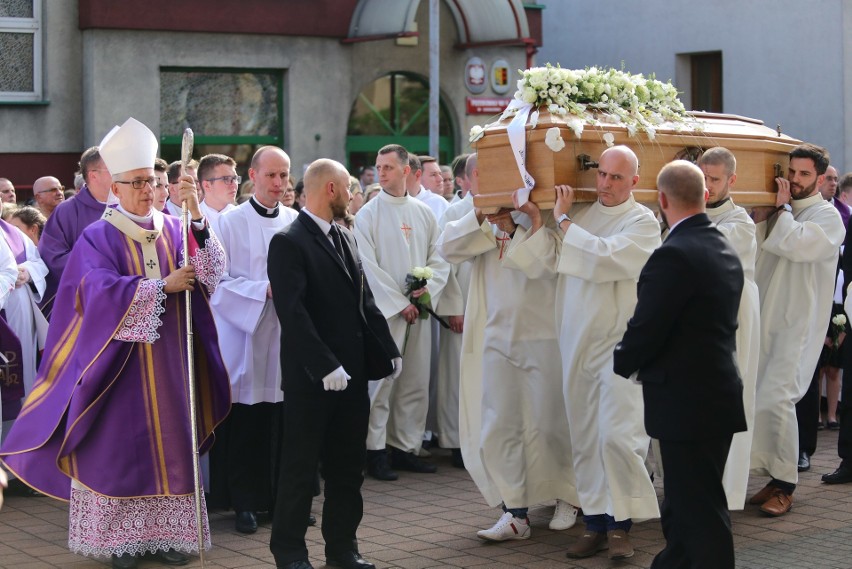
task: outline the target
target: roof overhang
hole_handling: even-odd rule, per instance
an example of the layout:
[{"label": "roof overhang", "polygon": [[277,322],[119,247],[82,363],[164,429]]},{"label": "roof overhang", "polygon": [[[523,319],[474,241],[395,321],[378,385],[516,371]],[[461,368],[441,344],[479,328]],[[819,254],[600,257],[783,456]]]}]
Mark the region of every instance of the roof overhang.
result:
[{"label": "roof overhang", "polygon": [[[458,34],[457,48],[496,45],[526,45],[531,42],[528,22],[522,0],[444,0],[453,17]],[[421,0],[359,0],[352,17],[347,43],[418,35],[415,19]]]}]

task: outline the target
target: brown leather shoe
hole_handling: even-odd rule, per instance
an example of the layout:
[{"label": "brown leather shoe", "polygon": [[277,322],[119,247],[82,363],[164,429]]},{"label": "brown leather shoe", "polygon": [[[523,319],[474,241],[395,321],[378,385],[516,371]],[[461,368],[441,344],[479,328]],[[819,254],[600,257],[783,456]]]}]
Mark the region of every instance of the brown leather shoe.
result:
[{"label": "brown leather shoe", "polygon": [[792,507],[792,495],[788,494],[779,488],[776,488],[771,497],[760,507],[760,511],[765,514],[770,516],[777,517],[782,515],[790,511]]},{"label": "brown leather shoe", "polygon": [[607,540],[609,547],[609,558],[614,560],[619,559],[625,559],[634,556],[634,549],[625,530],[618,529],[616,530],[611,530],[607,532]]},{"label": "brown leather shoe", "polygon": [[592,556],[598,552],[607,549],[607,537],[605,533],[586,530],[575,543],[568,547],[565,555],[570,558],[584,558]]},{"label": "brown leather shoe", "polygon": [[774,492],[777,488],[768,483],[766,486],[754,495],[749,499],[748,503],[752,505],[760,505],[764,504],[767,500],[771,498]]}]

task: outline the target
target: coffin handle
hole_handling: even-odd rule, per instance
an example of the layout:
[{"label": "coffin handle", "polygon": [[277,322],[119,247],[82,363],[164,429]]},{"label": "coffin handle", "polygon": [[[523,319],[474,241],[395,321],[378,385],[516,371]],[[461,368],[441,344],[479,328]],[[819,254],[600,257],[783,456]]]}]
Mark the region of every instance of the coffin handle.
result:
[{"label": "coffin handle", "polygon": [[775,163],[774,166],[774,174],[775,178],[783,177],[783,172],[782,167],[780,163]]},{"label": "coffin handle", "polygon": [[579,154],[577,158],[579,165],[580,170],[585,171],[589,170],[593,168],[598,168],[599,164],[598,162],[592,160],[588,154]]}]

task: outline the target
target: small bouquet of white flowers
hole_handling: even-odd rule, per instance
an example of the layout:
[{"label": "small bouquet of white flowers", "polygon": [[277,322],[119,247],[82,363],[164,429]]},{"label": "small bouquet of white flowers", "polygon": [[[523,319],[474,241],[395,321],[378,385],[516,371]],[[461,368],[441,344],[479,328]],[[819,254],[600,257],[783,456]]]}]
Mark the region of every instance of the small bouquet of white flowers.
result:
[{"label": "small bouquet of white flowers", "polygon": [[[413,293],[427,286],[427,281],[435,275],[430,267],[415,267],[406,275],[405,282],[406,287],[405,294],[413,305],[419,310],[419,319],[428,319],[430,315],[436,319],[444,328],[449,328],[449,324],[437,315],[430,306],[431,296],[428,291],[417,297],[413,296]],[[404,355],[407,344],[411,325],[407,324],[405,338],[403,348]]]},{"label": "small bouquet of white flowers", "polygon": [[847,322],[847,317],[843,314],[837,314],[831,318],[831,333],[833,348],[838,348],[840,344],[840,336],[845,330]]}]

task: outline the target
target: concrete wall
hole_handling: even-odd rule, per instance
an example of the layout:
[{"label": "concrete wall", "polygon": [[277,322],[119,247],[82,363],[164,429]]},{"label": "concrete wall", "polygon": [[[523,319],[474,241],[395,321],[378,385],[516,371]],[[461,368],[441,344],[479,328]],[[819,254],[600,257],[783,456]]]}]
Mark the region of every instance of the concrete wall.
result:
[{"label": "concrete wall", "polygon": [[538,64],[559,62],[563,67],[610,66],[633,72],[654,73],[662,80],[672,79],[681,91],[687,78],[677,77],[676,54],[709,51],[723,51],[723,112],[758,118],[773,128],[780,123],[784,132],[794,137],[827,147],[839,171],[852,168],[852,119],[846,109],[852,71],[845,69],[852,47],[852,40],[844,36],[844,21],[852,22],[852,2],[848,0],[810,0],[805,3],[795,0],[718,0],[714,2],[690,3],[650,0],[643,2],[626,2],[622,0],[599,0],[595,2],[565,0],[548,3],[544,26],[544,45],[536,59]]},{"label": "concrete wall", "polygon": [[78,152],[82,144],[82,110],[81,106],[82,86],[81,34],[77,26],[77,3],[72,1],[49,0],[44,3],[43,20],[43,98],[50,103],[46,105],[0,105],[0,152],[42,152],[47,153]]},{"label": "concrete wall", "polygon": [[[429,26],[427,2],[421,2],[417,17],[420,33],[416,47],[400,46],[393,39],[349,44],[330,38],[191,32],[78,29],[77,1],[48,0],[45,4],[45,97],[51,104],[39,106],[0,106],[1,131],[14,135],[0,137],[0,153],[78,152],[99,142],[110,129],[132,115],[160,135],[160,67],[215,67],[284,69],[284,140],[296,171],[317,157],[328,157],[343,161],[350,108],[361,90],[372,81],[392,71],[408,71],[428,79]],[[480,56],[488,65],[499,57],[507,59],[514,68],[525,68],[526,58],[524,47],[494,47],[460,50],[454,47],[459,40],[450,10],[441,2],[441,91],[454,122],[455,145],[457,152],[468,151],[467,134],[471,126],[486,122],[490,117],[465,115],[464,65],[471,56]],[[493,96],[489,89],[482,96]]]}]

